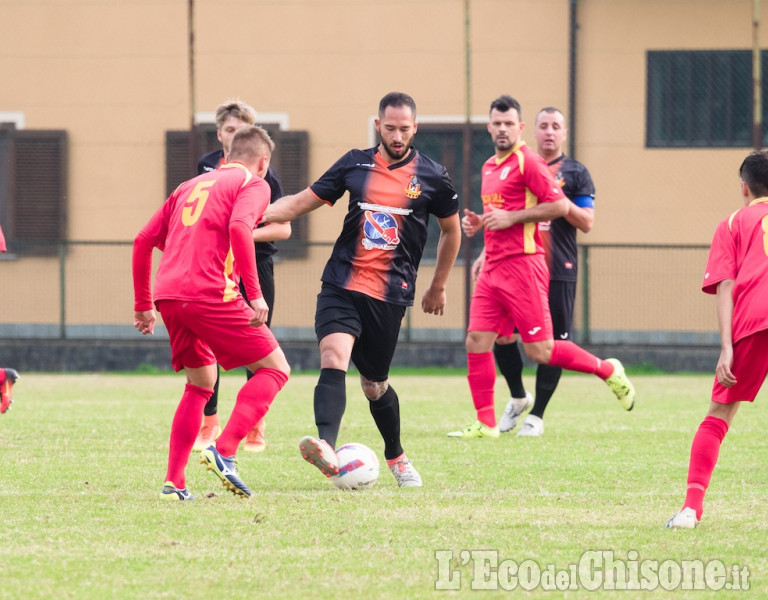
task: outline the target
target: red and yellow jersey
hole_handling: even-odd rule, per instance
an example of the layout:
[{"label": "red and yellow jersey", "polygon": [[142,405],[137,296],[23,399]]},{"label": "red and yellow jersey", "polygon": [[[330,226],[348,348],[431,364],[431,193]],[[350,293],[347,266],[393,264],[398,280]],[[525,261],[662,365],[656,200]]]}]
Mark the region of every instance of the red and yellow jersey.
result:
[{"label": "red and yellow jersey", "polygon": [[[554,202],[564,198],[563,192],[553,177],[545,161],[521,141],[506,156],[499,158],[493,156],[484,163],[482,170],[481,197],[485,213],[493,208],[511,211],[515,211],[533,207],[542,202]],[[485,266],[490,269],[496,262],[504,260],[511,255],[545,254],[536,222],[530,223],[519,223],[505,229],[493,231],[485,230],[484,235],[486,253]]]},{"label": "red and yellow jersey", "polygon": [[760,331],[768,329],[768,311],[765,306],[768,295],[768,198],[757,199],[719,223],[715,233],[708,257],[702,288],[705,293],[715,294],[719,283],[725,280],[734,280],[733,294],[734,308],[732,324],[732,336],[733,342]]},{"label": "red and yellow jersey", "polygon": [[458,199],[445,168],[414,149],[403,161],[391,165],[381,158],[375,147],[367,150],[352,150],[339,159],[323,176],[309,187],[318,199],[333,205],[348,190],[349,204],[342,229],[322,276],[322,281],[390,303],[407,306],[413,305],[416,274],[427,238],[428,221],[430,214],[438,218],[445,218],[458,213]]},{"label": "red and yellow jersey", "polygon": [[253,230],[269,202],[270,192],[266,182],[249,171],[240,163],[234,162],[185,182],[179,186],[139,233],[163,252],[156,278],[154,300],[169,299],[219,302],[232,300],[239,295],[237,283],[239,278],[230,245],[229,224],[239,220]]}]

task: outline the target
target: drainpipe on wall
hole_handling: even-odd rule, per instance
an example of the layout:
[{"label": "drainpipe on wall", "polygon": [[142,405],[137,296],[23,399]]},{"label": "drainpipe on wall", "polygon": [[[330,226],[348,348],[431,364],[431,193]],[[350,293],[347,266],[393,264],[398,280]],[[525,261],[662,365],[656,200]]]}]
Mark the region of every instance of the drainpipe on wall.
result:
[{"label": "drainpipe on wall", "polygon": [[576,116],[576,65],[577,45],[576,40],[578,27],[577,16],[577,10],[578,0],[570,0],[569,9],[569,72],[568,95],[568,117],[570,122],[568,126],[568,155],[575,159],[575,145],[577,121]]},{"label": "drainpipe on wall", "polygon": [[753,146],[755,150],[760,150],[763,146],[762,123],[762,109],[761,88],[762,84],[761,67],[761,55],[759,39],[760,19],[760,4],[761,0],[753,0],[753,39],[752,62],[753,86]]}]

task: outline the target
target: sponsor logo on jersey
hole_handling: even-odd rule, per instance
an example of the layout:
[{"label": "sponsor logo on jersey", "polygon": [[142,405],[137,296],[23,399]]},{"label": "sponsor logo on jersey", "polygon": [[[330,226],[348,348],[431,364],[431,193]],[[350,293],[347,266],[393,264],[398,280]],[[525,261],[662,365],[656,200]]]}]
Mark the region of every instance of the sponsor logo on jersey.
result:
[{"label": "sponsor logo on jersey", "polygon": [[363,232],[364,236],[362,242],[363,246],[368,250],[377,249],[394,250],[399,243],[399,230],[397,220],[390,214],[386,212],[373,212],[367,209],[364,213],[365,219],[363,227]]},{"label": "sponsor logo on jersey", "polygon": [[574,268],[574,264],[571,262],[568,261],[564,263],[564,267],[567,269],[572,269]]},{"label": "sponsor logo on jersey", "polygon": [[375,164],[373,163],[357,163],[356,166],[360,167],[371,168],[375,168]]},{"label": "sponsor logo on jersey", "polygon": [[406,188],[405,193],[407,197],[413,199],[417,198],[421,194],[420,185],[417,176],[412,176]]}]

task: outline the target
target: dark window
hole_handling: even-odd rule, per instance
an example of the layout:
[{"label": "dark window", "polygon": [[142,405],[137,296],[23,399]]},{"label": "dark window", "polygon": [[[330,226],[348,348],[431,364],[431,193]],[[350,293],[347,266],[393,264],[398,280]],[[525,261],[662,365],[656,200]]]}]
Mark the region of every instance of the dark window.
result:
[{"label": "dark window", "polygon": [[6,239],[9,251],[21,255],[50,255],[58,252],[57,243],[66,238],[67,202],[68,139],[65,130],[17,130],[11,127],[0,127],[0,219]]},{"label": "dark window", "polygon": [[[752,127],[753,117],[752,96],[752,52],[745,50],[724,50],[720,51],[648,51],[647,56],[647,93],[646,146],[651,147],[750,147],[753,142]],[[762,112],[765,116],[768,105],[768,54],[764,50],[761,54],[762,86]],[[768,130],[763,124],[763,139]]]},{"label": "dark window", "polygon": [[[201,124],[196,127],[195,152],[190,149],[190,131],[166,131],[166,198],[182,182],[197,175],[197,161],[202,154],[219,149],[221,145],[217,138],[215,124]],[[282,131],[277,124],[261,124],[269,133],[275,143],[275,150],[272,160],[272,165],[282,182],[285,194],[295,194],[308,186],[309,158],[308,135],[306,131]],[[278,259],[297,258],[306,256],[308,235],[308,216],[304,215],[293,221],[291,239],[277,242],[279,248]]]},{"label": "dark window", "polygon": [[[469,198],[464,198],[464,146],[465,124],[420,124],[413,144],[422,152],[445,167],[449,172],[454,188],[459,195],[460,210],[467,206],[476,212],[482,213],[483,209],[480,198],[481,180],[481,166],[494,152],[493,144],[485,124],[471,124],[469,128]],[[436,219],[430,218],[428,240],[424,252],[424,259],[435,259],[440,230]],[[462,237],[462,244],[471,244],[473,255],[477,255],[482,247],[482,235],[471,238]],[[461,250],[460,257],[464,255],[465,249]]]}]

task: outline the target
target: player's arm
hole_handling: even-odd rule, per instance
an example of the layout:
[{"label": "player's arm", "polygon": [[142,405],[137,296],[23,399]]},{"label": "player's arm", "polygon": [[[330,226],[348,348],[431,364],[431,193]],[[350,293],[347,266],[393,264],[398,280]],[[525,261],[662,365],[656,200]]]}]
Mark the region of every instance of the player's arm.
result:
[{"label": "player's arm", "polygon": [[167,235],[169,214],[171,210],[173,194],[157,211],[137,235],[134,240],[132,256],[132,270],[134,289],[134,327],[144,335],[153,335],[156,316],[153,307],[151,286],[152,264],[152,256],[154,248],[164,249],[165,241]]},{"label": "player's arm", "polygon": [[262,219],[263,222],[283,222],[290,221],[302,215],[310,212],[326,204],[326,203],[316,197],[309,187],[302,191],[292,195],[284,196],[268,206]]},{"label": "player's arm", "polygon": [[471,269],[471,275],[473,281],[477,281],[482,270],[484,265],[486,256],[485,247],[483,247],[480,254],[477,259],[473,263]]},{"label": "player's arm", "polygon": [[717,307],[718,321],[721,340],[721,353],[716,368],[716,374],[719,382],[726,387],[732,387],[737,381],[731,370],[733,359],[732,322],[734,308],[733,297],[733,291],[734,279],[725,279],[717,285]]},{"label": "player's arm", "polygon": [[446,302],[446,295],[445,291],[449,274],[458,254],[461,241],[461,228],[458,213],[438,220],[441,232],[437,247],[437,257],[434,274],[429,287],[425,292],[422,298],[422,308],[426,313],[439,315],[443,315]]},{"label": "player's arm", "polygon": [[569,208],[569,202],[565,196],[555,201],[540,203],[530,208],[512,211],[496,208],[492,208],[482,215],[483,226],[490,231],[505,229],[519,223],[539,222],[553,220],[567,215]]},{"label": "player's arm", "polygon": [[238,219],[232,219],[229,224],[230,243],[235,261],[239,269],[242,282],[254,313],[249,322],[250,326],[257,327],[266,322],[268,315],[268,307],[262,293],[259,281],[252,239],[252,230],[247,223]]},{"label": "player's arm", "polygon": [[589,233],[594,223],[594,209],[587,207],[581,207],[577,204],[569,200],[569,208],[568,213],[564,216],[567,222],[584,233]]},{"label": "player's arm", "polygon": [[252,238],[254,242],[270,242],[289,239],[292,232],[292,228],[290,222],[269,222],[253,230]]}]

